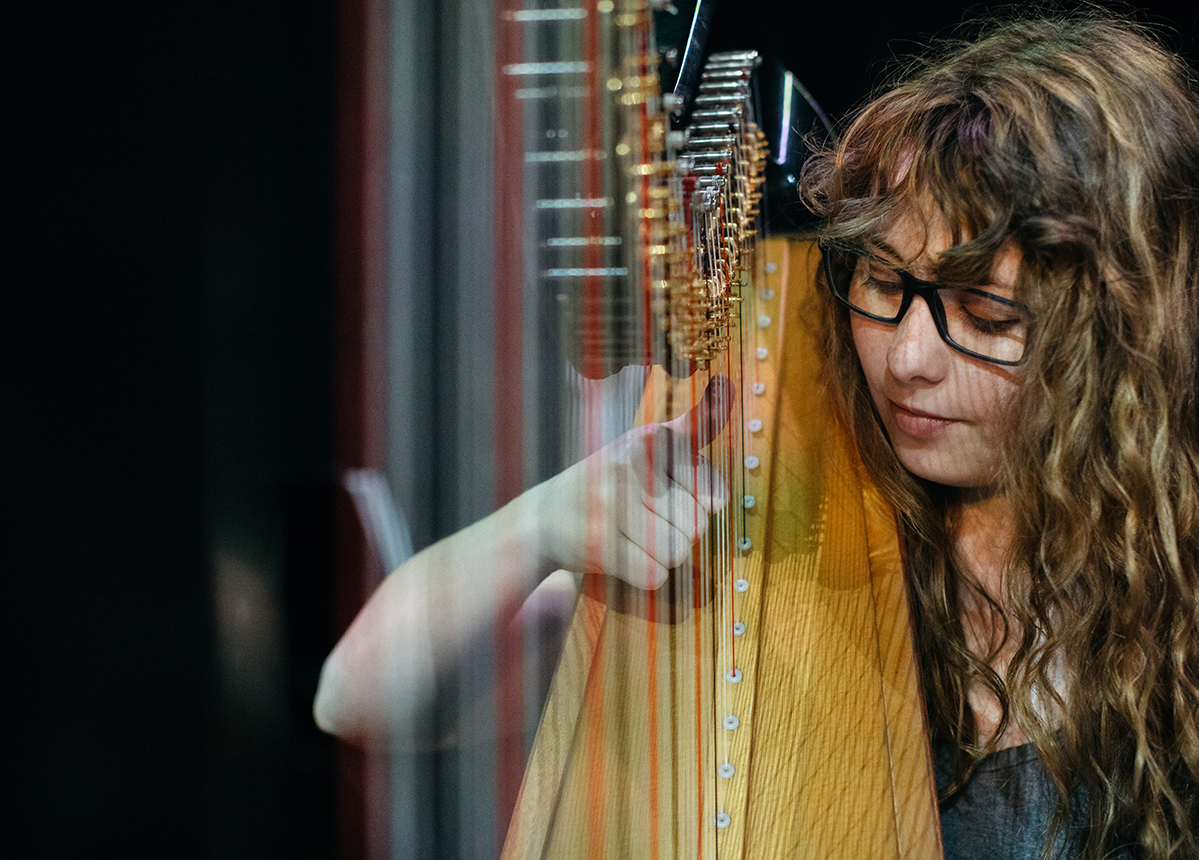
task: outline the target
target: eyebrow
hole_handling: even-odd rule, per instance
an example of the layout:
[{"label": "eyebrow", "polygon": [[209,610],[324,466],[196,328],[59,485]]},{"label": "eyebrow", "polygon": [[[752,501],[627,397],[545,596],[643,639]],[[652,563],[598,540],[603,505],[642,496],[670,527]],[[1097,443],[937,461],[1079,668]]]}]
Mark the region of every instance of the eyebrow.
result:
[{"label": "eyebrow", "polygon": [[893,260],[898,261],[903,259],[893,247],[883,239],[879,238],[870,240],[864,243],[864,248],[871,257],[876,256],[875,251],[881,251],[884,255],[888,256]]},{"label": "eyebrow", "polygon": [[[982,284],[958,287],[947,285],[917,277],[905,268],[897,268],[896,270],[924,284],[935,286],[940,289],[949,290],[969,289],[995,296],[1005,302],[1012,302],[1023,307],[1025,306],[1014,299],[1015,285],[1003,285],[989,281]],[[886,240],[880,238],[864,243],[864,247],[873,258],[874,254],[872,248],[880,251],[896,260],[903,259],[898,253]],[[1009,299],[1002,295],[1003,290],[1013,292],[1013,298]]]},{"label": "eyebrow", "polygon": [[882,239],[876,239],[871,244],[896,259],[902,259],[896,250],[888,243]]}]

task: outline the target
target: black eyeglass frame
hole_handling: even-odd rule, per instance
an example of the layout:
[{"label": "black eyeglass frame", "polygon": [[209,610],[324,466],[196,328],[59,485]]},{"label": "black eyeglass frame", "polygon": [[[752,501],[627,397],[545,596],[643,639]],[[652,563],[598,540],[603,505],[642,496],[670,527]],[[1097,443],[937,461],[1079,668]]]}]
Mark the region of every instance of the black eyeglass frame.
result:
[{"label": "black eyeglass frame", "polygon": [[1029,308],[1018,301],[1007,299],[985,291],[966,287],[960,288],[948,287],[920,279],[901,269],[892,269],[899,277],[904,291],[897,314],[889,317],[870,313],[857,307],[838,292],[831,259],[832,254],[841,254],[854,258],[871,257],[867,252],[857,249],[852,250],[827,244],[820,243],[825,277],[830,291],[836,299],[851,311],[867,318],[888,324],[898,324],[907,313],[915,296],[920,296],[929,308],[936,328],[943,342],[956,351],[975,359],[1002,366],[1020,366],[1028,355],[1027,345],[1018,360],[999,359],[978,353],[955,342],[949,334],[944,308],[938,295],[938,291],[946,289],[975,294],[1019,310],[1031,325],[1033,316]]}]

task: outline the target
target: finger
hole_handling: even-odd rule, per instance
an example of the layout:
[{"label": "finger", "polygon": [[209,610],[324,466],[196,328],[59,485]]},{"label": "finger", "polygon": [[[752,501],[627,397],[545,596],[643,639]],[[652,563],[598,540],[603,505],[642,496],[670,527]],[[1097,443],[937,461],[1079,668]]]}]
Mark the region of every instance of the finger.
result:
[{"label": "finger", "polygon": [[620,578],[631,585],[646,590],[656,590],[666,582],[670,573],[670,569],[659,562],[632,543],[626,543],[627,557],[622,563],[621,568],[625,573]]},{"label": "finger", "polygon": [[707,516],[720,511],[728,504],[730,495],[727,481],[713,463],[703,456],[696,456],[689,469],[676,459],[670,478],[673,486],[681,489],[694,499]]},{"label": "finger", "polygon": [[710,461],[692,450],[694,437],[685,436],[664,425],[655,425],[647,428],[640,440],[637,455],[640,465],[641,484],[648,505],[669,519],[673,519],[663,501],[675,490],[680,490],[692,498],[682,500],[687,504],[679,507],[677,499],[673,503],[681,515],[692,516],[697,505],[706,516],[724,507],[728,500],[727,484]]},{"label": "finger", "polygon": [[668,492],[645,500],[647,508],[682,534],[691,545],[706,533],[710,512],[701,502],[684,487],[675,484]]},{"label": "finger", "polygon": [[[712,463],[699,455],[699,450],[717,437],[727,424],[733,407],[735,387],[728,377],[718,374],[711,379],[698,404],[682,416],[664,424],[653,435],[653,467],[663,469],[666,475],[681,485],[693,495],[709,514],[724,508],[730,499],[728,484]],[[653,492],[655,488],[647,483],[647,491]]]},{"label": "finger", "polygon": [[666,582],[671,568],[626,535],[622,535],[618,543],[612,548],[613,554],[609,559],[604,572],[639,588],[654,590]]},{"label": "finger", "polygon": [[[664,564],[627,535],[622,532],[614,535],[603,547],[602,554],[589,554],[583,568],[586,573],[599,574],[616,578],[642,589],[656,589],[664,583],[669,575],[670,568]],[[652,543],[643,537],[641,543]]]},{"label": "finger", "polygon": [[629,542],[637,547],[656,563],[668,569],[676,567],[691,556],[694,539],[669,520],[652,510],[646,507],[630,518],[622,526],[622,532]]},{"label": "finger", "polygon": [[672,431],[688,438],[694,453],[711,443],[723,430],[730,417],[735,397],[735,386],[727,376],[717,374],[711,378],[699,402],[690,411],[663,425]]}]

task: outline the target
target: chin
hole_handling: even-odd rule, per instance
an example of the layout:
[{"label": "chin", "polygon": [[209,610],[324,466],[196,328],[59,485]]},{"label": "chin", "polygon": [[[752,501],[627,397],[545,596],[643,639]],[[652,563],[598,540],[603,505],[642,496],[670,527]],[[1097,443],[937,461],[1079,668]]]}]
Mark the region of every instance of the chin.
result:
[{"label": "chin", "polygon": [[904,456],[903,452],[897,452],[901,463],[909,472],[920,479],[952,489],[976,491],[987,491],[995,486],[994,470],[989,468],[985,470],[965,470],[940,460],[932,464],[922,457]]}]

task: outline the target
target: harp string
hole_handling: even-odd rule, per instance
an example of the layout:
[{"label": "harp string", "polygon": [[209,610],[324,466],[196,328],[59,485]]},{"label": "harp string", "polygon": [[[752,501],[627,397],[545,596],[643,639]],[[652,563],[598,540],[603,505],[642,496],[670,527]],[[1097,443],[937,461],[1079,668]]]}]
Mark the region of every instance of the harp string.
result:
[{"label": "harp string", "polygon": [[[637,595],[645,625],[641,643],[645,701],[666,703],[664,709],[649,708],[646,742],[640,751],[649,772],[650,844],[696,845],[696,856],[709,855],[716,839],[729,747],[730,685],[737,683],[738,572],[744,561],[748,393],[743,370],[753,337],[741,330],[752,318],[752,291],[745,289],[751,261],[763,143],[753,122],[748,80],[757,59],[751,52],[711,57],[686,131],[670,131],[670,100],[660,92],[651,8],[642,0],[589,0],[576,6],[547,0],[505,4],[499,17],[511,52],[500,61],[511,103],[499,106],[520,116],[521,164],[496,166],[520,171],[520,231],[497,237],[503,253],[516,259],[502,270],[521,274],[525,326],[526,482],[558,470],[609,442],[622,415],[632,413],[626,390],[611,381],[622,366],[666,367],[685,381],[666,379],[660,420],[698,404],[710,382],[724,378],[734,391],[727,419],[701,410],[690,440],[690,486],[710,488],[716,479],[698,457],[702,454],[729,489],[730,504],[711,518],[687,565],[675,572],[667,589]],[[603,835],[612,792],[607,734],[612,730],[604,672],[591,675],[583,755],[591,830]],[[599,463],[588,476],[586,568],[600,571],[605,562],[605,501]],[[584,576],[584,591],[611,605],[629,601],[629,589]],[[696,832],[688,834],[682,808],[702,812]],[[696,759],[679,762],[679,739],[689,736]],[[588,843],[588,855],[601,857],[606,846],[599,836]],[[650,473],[657,473],[662,450],[649,451]],[[602,664],[609,643],[601,636],[595,659]]]}]

